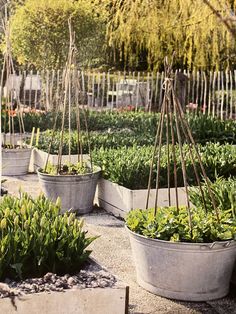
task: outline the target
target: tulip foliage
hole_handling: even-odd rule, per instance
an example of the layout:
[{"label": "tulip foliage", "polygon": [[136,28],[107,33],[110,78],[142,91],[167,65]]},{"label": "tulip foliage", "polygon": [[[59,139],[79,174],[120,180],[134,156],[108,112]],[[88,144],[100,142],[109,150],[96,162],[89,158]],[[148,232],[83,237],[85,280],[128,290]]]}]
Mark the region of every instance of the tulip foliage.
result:
[{"label": "tulip foliage", "polygon": [[59,215],[60,209],[60,200],[54,204],[42,195],[35,199],[24,193],[18,198],[11,196],[5,196],[0,203],[0,280],[7,277],[14,278],[24,278],[30,276],[37,276],[42,275],[46,272],[54,272],[61,273],[79,271],[82,265],[87,259],[91,251],[85,249],[95,239],[90,237],[86,237],[86,232],[82,230],[83,221],[76,218],[75,214],[67,213],[63,215]]}]

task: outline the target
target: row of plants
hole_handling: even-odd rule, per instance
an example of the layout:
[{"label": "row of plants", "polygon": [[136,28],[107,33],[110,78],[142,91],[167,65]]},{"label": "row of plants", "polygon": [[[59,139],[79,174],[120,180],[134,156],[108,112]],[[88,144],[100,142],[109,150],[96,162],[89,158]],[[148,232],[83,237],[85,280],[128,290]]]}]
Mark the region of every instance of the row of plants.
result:
[{"label": "row of plants", "polygon": [[[147,134],[147,136],[155,136],[156,126],[160,116],[158,113],[134,112],[127,112],[105,111],[100,112],[88,110],[85,113],[87,119],[88,129],[91,131],[101,131],[127,129],[133,130],[137,134]],[[203,143],[209,141],[225,143],[223,142],[236,143],[236,133],[235,135],[236,124],[236,120],[229,120],[223,121],[218,118],[201,114],[197,115],[191,114],[185,114],[196,142]],[[42,114],[30,113],[24,114],[25,129],[27,132],[31,132],[33,127],[38,128],[43,131],[53,128],[55,113],[53,112],[49,112]],[[72,111],[71,116],[71,128],[76,131],[77,128],[76,112]],[[80,119],[81,129],[86,130],[84,114],[81,114]],[[57,129],[60,130],[62,117],[62,113],[59,113],[57,120]],[[15,131],[17,131],[19,127],[17,121],[15,121]],[[66,124],[64,128],[68,128]]]},{"label": "row of plants", "polygon": [[[93,162],[103,170],[103,177],[128,188],[133,189],[146,189],[149,175],[150,162],[153,152],[153,146],[140,147],[134,146],[132,147],[122,147],[119,149],[107,149],[101,148],[93,152]],[[236,147],[228,144],[223,145],[212,143],[210,143],[204,146],[199,144],[198,147],[202,161],[209,179],[214,181],[218,175],[226,178],[232,176],[236,176]],[[167,172],[168,162],[167,145],[162,147],[160,170],[160,187],[164,188],[167,187]],[[185,143],[183,150],[185,158],[188,181],[189,185],[196,185],[196,180],[194,174],[194,170],[188,147]],[[176,146],[177,170],[178,186],[183,186],[183,180],[179,147]],[[170,170],[171,178],[170,183],[173,188],[174,184],[174,164],[173,157],[171,154],[170,159]],[[156,159],[151,184],[153,188],[155,188],[156,166]],[[195,164],[199,174],[200,166],[195,153],[194,152]]]},{"label": "row of plants", "polygon": [[35,199],[24,193],[22,193],[19,198],[8,195],[1,199],[0,204],[0,248],[1,252],[0,259],[0,279],[8,278],[21,279],[30,276],[39,276],[49,272],[55,272],[58,274],[69,272],[79,271],[91,252],[85,248],[95,239],[91,237],[87,237],[86,233],[83,229],[83,221],[76,218],[75,214],[67,213],[60,215],[60,201],[53,203],[42,195]]},{"label": "row of plants", "polygon": [[[119,130],[110,130],[106,132],[98,131],[92,131],[88,134],[86,131],[81,131],[80,136],[80,140],[83,144],[83,153],[86,154],[89,152],[89,147],[88,143],[90,143],[91,150],[102,147],[107,148],[116,148],[124,146],[128,147],[136,145],[139,146],[147,146],[153,144],[155,135],[151,133],[137,132],[131,129],[121,129]],[[213,130],[209,129],[205,126],[199,123],[199,125],[195,119],[194,123],[196,124],[195,133],[193,131],[193,136],[198,143],[204,144],[208,142],[217,142],[218,139],[221,143],[230,142],[234,143],[235,132],[230,135],[223,132],[217,132],[217,129]],[[65,140],[63,144],[62,151],[63,154],[69,154],[69,143],[70,141],[71,154],[77,154],[78,150],[78,146],[77,133],[75,130],[70,133],[65,131],[64,136]],[[52,132],[53,131],[49,130],[41,133],[37,144],[37,148],[46,151],[48,150],[48,138],[52,138]],[[51,154],[57,154],[59,146],[60,140],[60,132],[56,131],[53,135],[53,140],[51,148]],[[198,134],[200,134],[200,130],[205,135],[198,139]],[[218,134],[218,138],[214,136],[214,132]],[[199,132],[197,130],[198,127]]]},{"label": "row of plants", "polygon": [[[79,139],[82,144],[83,154],[89,154],[89,144],[91,150],[97,149],[101,147],[107,148],[111,148],[128,147],[136,145],[141,146],[145,146],[152,145],[154,138],[146,135],[147,134],[136,134],[134,131],[127,129],[117,131],[103,132],[93,131],[88,134],[87,132],[81,130]],[[77,137],[78,135],[76,131],[69,133],[68,131],[64,133],[64,140],[62,148],[62,154],[68,155],[69,151],[69,144],[70,142],[71,154],[78,154],[78,141]],[[48,139],[52,137],[52,131],[48,130],[40,134],[36,147],[44,151],[48,151]],[[54,132],[52,144],[50,152],[52,154],[58,154],[60,143],[60,132]],[[28,139],[28,143],[30,143],[30,139]]]}]

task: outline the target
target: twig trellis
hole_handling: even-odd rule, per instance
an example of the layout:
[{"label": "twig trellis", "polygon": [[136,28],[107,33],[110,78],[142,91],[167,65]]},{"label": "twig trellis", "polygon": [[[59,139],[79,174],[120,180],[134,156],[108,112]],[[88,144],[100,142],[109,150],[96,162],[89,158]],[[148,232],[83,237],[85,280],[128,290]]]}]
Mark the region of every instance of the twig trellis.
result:
[{"label": "twig trellis", "polygon": [[[65,127],[66,117],[66,112],[68,115],[68,146],[69,164],[71,160],[71,109],[73,105],[76,111],[77,127],[77,138],[78,162],[83,163],[83,145],[81,135],[81,111],[82,111],[85,123],[85,129],[87,134],[88,142],[88,148],[90,159],[90,165],[91,171],[93,171],[92,156],[91,157],[90,139],[87,119],[85,110],[84,105],[84,94],[81,89],[80,82],[79,72],[76,65],[76,59],[77,49],[75,45],[75,34],[72,28],[72,22],[71,18],[68,19],[69,35],[69,47],[67,60],[65,66],[63,73],[62,84],[62,93],[58,98],[58,92],[54,95],[54,99],[58,102],[56,108],[53,126],[52,136],[50,140],[47,158],[44,166],[44,170],[46,170],[48,163],[57,124],[58,116],[60,112],[60,107],[59,103],[63,103],[62,114],[61,133],[58,153],[57,172],[58,175],[62,169],[62,155],[64,140]],[[73,93],[75,89],[76,93]]]},{"label": "twig trellis", "polygon": [[[160,175],[162,152],[162,145],[165,140],[167,153],[167,161],[168,165],[167,170],[168,198],[168,205],[171,206],[171,198],[170,181],[171,177],[170,170],[170,163],[171,157],[173,158],[174,170],[174,177],[175,199],[177,211],[179,210],[178,179],[177,176],[177,167],[176,148],[180,151],[181,170],[183,178],[184,187],[186,194],[186,206],[188,213],[190,230],[192,231],[192,219],[191,206],[189,198],[189,188],[186,167],[186,163],[183,148],[183,143],[187,144],[188,149],[191,161],[193,165],[194,174],[203,200],[205,210],[207,211],[206,203],[201,183],[201,177],[204,178],[210,195],[218,223],[220,222],[219,213],[211,190],[210,183],[205,171],[198,148],[194,140],[183,110],[174,87],[174,75],[172,68],[173,58],[171,63],[169,63],[166,57],[165,62],[165,77],[163,85],[164,95],[161,110],[161,117],[158,123],[157,128],[152,159],[151,158],[150,169],[148,184],[148,190],[146,204],[146,208],[149,208],[149,203],[152,177],[155,163],[155,159],[157,159],[156,178],[155,209],[155,214],[157,213],[158,207],[158,194],[160,186]],[[196,159],[200,166],[200,174],[196,165]],[[166,134],[164,134],[164,129],[166,130]]]}]

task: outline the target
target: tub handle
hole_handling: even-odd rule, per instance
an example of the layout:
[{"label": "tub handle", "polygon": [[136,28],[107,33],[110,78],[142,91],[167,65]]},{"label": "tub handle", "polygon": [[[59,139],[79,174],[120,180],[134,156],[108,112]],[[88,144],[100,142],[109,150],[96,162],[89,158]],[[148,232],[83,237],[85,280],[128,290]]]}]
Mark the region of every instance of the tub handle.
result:
[{"label": "tub handle", "polygon": [[210,249],[211,249],[217,244],[219,244],[223,246],[224,247],[229,247],[230,246],[233,241],[234,243],[234,240],[229,240],[231,241],[228,241],[224,243],[218,242],[214,242],[210,245]]},{"label": "tub handle", "polygon": [[223,242],[223,243],[219,241],[217,243],[217,241],[212,243],[211,245],[207,245],[207,244],[202,246],[202,248],[208,249],[212,249],[217,245],[221,245],[223,247],[228,247],[234,242],[236,241],[234,240],[228,240],[230,241]]}]

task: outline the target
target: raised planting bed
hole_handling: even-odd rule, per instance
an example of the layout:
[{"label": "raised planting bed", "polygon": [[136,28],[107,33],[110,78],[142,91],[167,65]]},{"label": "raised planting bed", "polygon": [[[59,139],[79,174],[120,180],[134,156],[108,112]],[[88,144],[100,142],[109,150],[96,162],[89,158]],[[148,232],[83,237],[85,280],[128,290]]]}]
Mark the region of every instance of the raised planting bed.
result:
[{"label": "raised planting bed", "polygon": [[[152,157],[153,147],[135,147],[106,150],[102,149],[95,151],[93,155],[93,160],[96,165],[100,166],[103,171],[103,180],[100,180],[97,193],[99,205],[116,215],[123,217],[127,211],[137,208],[145,208],[147,195],[147,186],[149,175],[150,161]],[[236,174],[236,151],[234,145],[227,145],[209,144],[206,146],[198,146],[206,172],[209,178],[214,182],[217,176],[227,177]],[[159,195],[159,201],[161,206],[167,205],[168,196],[167,181],[167,158],[164,145],[162,153],[163,159],[160,166],[160,185],[161,191]],[[178,150],[176,150],[177,162],[177,175],[180,194],[181,205],[185,205],[185,193],[183,188],[183,177],[181,171],[181,164]],[[184,145],[184,150],[186,157],[186,169],[189,186],[193,186],[197,184],[192,163],[189,155],[185,151],[186,147]],[[174,165],[171,158],[170,171],[171,177],[170,184],[171,188],[174,187]],[[154,173],[151,182],[151,186],[153,190],[156,184],[155,180],[156,174],[156,162],[155,160]],[[153,206],[156,192],[152,190],[149,206]],[[174,205],[175,193],[172,189],[172,205]],[[200,166],[196,161],[196,167],[199,168]]]},{"label": "raised planting bed", "polygon": [[[145,209],[146,205],[147,194],[148,190],[146,189],[136,190],[132,190],[110,181],[102,178],[98,181],[97,196],[98,205],[103,208],[107,211],[118,217],[125,218],[126,214],[131,210],[138,208]],[[168,189],[164,188],[159,190],[158,199],[158,206],[168,206]],[[179,187],[178,189],[179,205],[186,205],[186,195],[184,187]],[[149,207],[153,207],[155,203],[155,196],[156,192],[154,188],[150,192]],[[175,188],[171,188],[171,201],[172,205],[176,205],[175,198]]]},{"label": "raised planting bed", "polygon": [[35,314],[41,313],[54,314],[66,314],[70,313],[79,314],[123,314],[128,313],[128,304],[129,290],[127,286],[94,261],[90,259],[85,268],[75,275],[68,274],[61,276],[52,273],[48,273],[40,278],[32,278],[17,282],[8,280],[4,283],[0,283],[0,304],[1,312],[5,314],[10,314],[15,313],[24,314],[28,313]]}]

